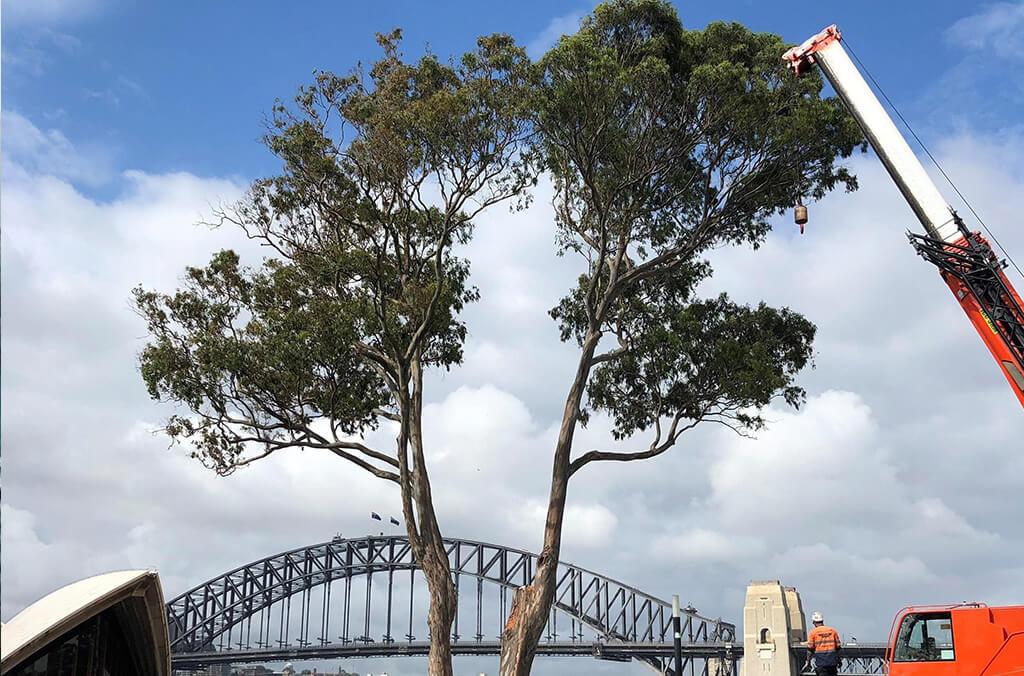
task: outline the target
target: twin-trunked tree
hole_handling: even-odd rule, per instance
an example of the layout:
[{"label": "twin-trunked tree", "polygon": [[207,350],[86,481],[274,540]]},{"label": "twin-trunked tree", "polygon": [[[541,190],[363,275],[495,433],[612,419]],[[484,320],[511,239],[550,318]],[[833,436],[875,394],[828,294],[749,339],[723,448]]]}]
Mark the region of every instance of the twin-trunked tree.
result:
[{"label": "twin-trunked tree", "polygon": [[[271,248],[274,255],[256,269],[244,268],[233,251],[219,252],[205,268],[188,268],[184,287],[170,296],[136,288],[135,301],[153,336],[139,361],[152,397],[176,401],[186,411],[167,420],[166,433],[191,444],[194,456],[223,475],[286,447],[314,449],[333,454],[399,487],[410,544],[429,584],[430,674],[451,674],[450,631],[456,607],[455,591],[433,506],[422,435],[424,369],[458,365],[466,332],[458,312],[476,298],[467,263],[453,250],[471,237],[474,217],[487,207],[523,197],[541,162],[555,184],[556,239],[561,252],[580,256],[585,264],[577,284],[551,312],[566,339],[581,347],[553,455],[552,481],[542,549],[532,583],[518,590],[502,638],[501,674],[527,674],[552,606],[569,478],[590,462],[650,459],[672,448],[684,432],[703,422],[718,422],[744,433],[762,426],[757,410],[777,397],[797,406],[804,395],[793,379],[810,359],[814,326],[791,310],[737,305],[724,296],[702,300],[695,288],[712,273],[703,256],[718,245],[759,245],[773,215],[855,179],[835,162],[862,142],[858,130],[834,99],[821,99],[819,78],[788,78],[781,64],[783,40],[729,23],[686,32],[671,6],[658,0],[619,0],[602,6],[533,66],[507,36],[490,36],[454,65],[429,57],[408,64],[398,55],[398,32],[381,38],[384,54],[367,76],[321,74],[292,107],[277,106],[267,145],[284,162],[281,175],[254,183],[247,197],[217,217]],[[637,451],[573,450],[573,433],[594,411],[611,416],[617,439],[652,437]],[[362,434],[388,420],[398,429],[393,448],[371,448]]]}]

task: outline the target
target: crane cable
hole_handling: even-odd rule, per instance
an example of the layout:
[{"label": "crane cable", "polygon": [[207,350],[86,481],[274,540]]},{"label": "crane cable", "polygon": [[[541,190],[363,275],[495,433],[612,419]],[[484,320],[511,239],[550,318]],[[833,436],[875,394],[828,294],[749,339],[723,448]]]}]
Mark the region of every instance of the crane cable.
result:
[{"label": "crane cable", "polygon": [[977,220],[990,238],[997,246],[1007,260],[1017,271],[1024,278],[1024,273],[960,190],[912,127],[882,88],[866,66],[858,57],[846,37],[844,36],[842,41],[859,66],[886,102],[910,133],[958,196]]}]

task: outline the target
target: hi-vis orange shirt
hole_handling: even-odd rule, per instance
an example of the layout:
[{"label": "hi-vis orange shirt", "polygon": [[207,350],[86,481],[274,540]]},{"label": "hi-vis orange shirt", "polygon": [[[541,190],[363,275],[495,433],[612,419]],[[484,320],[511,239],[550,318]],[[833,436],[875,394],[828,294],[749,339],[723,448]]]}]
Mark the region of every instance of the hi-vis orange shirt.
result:
[{"label": "hi-vis orange shirt", "polygon": [[838,664],[838,652],[840,648],[840,637],[834,628],[827,626],[814,627],[809,633],[807,641],[808,649],[814,656],[816,666],[834,666]]}]

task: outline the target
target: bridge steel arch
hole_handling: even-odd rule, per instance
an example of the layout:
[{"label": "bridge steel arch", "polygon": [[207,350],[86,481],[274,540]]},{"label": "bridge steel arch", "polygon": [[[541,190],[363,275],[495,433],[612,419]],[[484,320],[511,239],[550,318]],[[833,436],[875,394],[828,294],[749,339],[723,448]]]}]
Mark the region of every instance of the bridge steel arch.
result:
[{"label": "bridge steel arch", "polygon": [[[279,605],[283,617],[286,604],[290,614],[292,597],[298,597],[304,636],[298,639],[298,650],[316,653],[330,642],[330,592],[335,580],[350,584],[355,577],[387,574],[387,626],[381,642],[395,645],[395,654],[403,654],[401,641],[392,637],[392,580],[395,572],[419,570],[406,536],[370,536],[356,539],[337,539],[276,554],[240,567],[201,584],[171,600],[166,606],[172,655],[181,658],[222,651],[237,644],[240,653],[251,648],[253,616],[270,615],[270,607]],[[558,612],[569,619],[572,640],[582,639],[585,626],[602,641],[639,645],[672,644],[671,604],[618,581],[568,563],[560,563],[552,622]],[[508,591],[529,583],[536,566],[537,554],[493,544],[457,539],[444,539],[457,590],[464,576],[476,581],[475,635],[461,643],[483,642],[481,599],[484,584],[496,585],[500,590],[500,614],[504,623],[512,595]],[[688,607],[682,617],[682,639],[689,647],[715,649],[735,641],[735,626],[718,618],[707,618]],[[368,634],[372,584],[366,582],[366,630],[362,636],[343,639],[347,643],[378,643]],[[309,597],[316,587],[326,600],[314,621]],[[273,645],[269,636],[261,636],[258,645],[268,649]],[[408,642],[413,643],[411,612]],[[459,640],[457,619],[452,640]],[[319,629],[319,635],[310,639],[312,629]],[[278,649],[286,644],[278,639]]]}]

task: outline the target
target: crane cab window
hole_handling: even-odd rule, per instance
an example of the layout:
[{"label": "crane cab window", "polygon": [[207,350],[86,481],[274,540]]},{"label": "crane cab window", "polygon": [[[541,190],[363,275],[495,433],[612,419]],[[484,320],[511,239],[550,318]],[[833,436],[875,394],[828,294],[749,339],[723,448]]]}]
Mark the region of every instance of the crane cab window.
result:
[{"label": "crane cab window", "polygon": [[955,660],[951,614],[947,612],[937,613],[916,613],[907,615],[901,622],[894,653],[894,661],[899,662],[948,661]]}]

